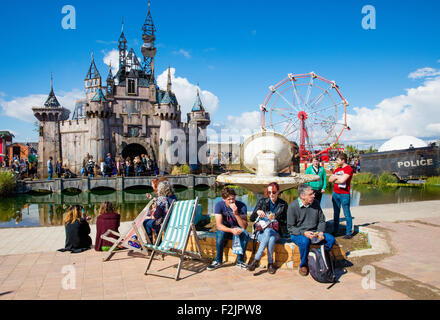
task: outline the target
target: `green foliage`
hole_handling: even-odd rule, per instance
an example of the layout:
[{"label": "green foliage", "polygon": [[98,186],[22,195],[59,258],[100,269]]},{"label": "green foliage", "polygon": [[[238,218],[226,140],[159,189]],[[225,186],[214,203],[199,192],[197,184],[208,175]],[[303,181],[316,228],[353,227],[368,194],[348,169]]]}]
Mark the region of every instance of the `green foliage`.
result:
[{"label": "green foliage", "polygon": [[179,166],[174,166],[172,170],[171,175],[181,175],[190,174],[191,172],[191,170],[189,166],[187,165],[183,165]]},{"label": "green foliage", "polygon": [[383,185],[394,184],[399,182],[399,179],[394,175],[390,173],[386,172],[385,172],[381,174],[378,179],[378,185],[383,186]]},{"label": "green foliage", "polygon": [[377,176],[371,173],[367,172],[362,172],[364,173],[359,173],[354,175],[352,179],[352,184],[364,184],[362,185],[369,184],[377,184],[378,180]]},{"label": "green foliage", "polygon": [[426,185],[431,186],[440,186],[440,176],[435,176],[437,177],[431,177],[427,179],[426,184]]},{"label": "green foliage", "polygon": [[0,196],[7,196],[12,194],[15,190],[17,185],[16,182],[14,174],[10,171],[2,171],[4,170],[0,171]]}]

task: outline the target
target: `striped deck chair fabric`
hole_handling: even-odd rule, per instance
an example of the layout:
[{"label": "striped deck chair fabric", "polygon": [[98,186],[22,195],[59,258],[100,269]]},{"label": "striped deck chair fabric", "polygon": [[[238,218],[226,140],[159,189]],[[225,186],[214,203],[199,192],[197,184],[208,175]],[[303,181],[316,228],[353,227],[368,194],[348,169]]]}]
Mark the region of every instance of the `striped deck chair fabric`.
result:
[{"label": "striped deck chair fabric", "polygon": [[[150,272],[148,271],[151,265],[155,253],[161,253],[166,255],[170,255],[181,258],[177,270],[176,275],[171,277],[178,281],[184,256],[188,256],[196,259],[203,260],[200,244],[198,240],[197,233],[194,224],[194,218],[198,204],[198,197],[194,200],[190,200],[173,202],[171,210],[168,213],[165,219],[155,245],[151,245],[147,244],[146,247],[153,250],[144,275],[151,274],[161,276],[161,274]],[[191,252],[186,250],[189,238],[192,231],[195,239],[197,252]]]},{"label": "striped deck chair fabric", "polygon": [[155,249],[159,251],[171,254],[175,252],[180,252],[184,250],[186,236],[187,236],[190,230],[191,226],[192,215],[194,210],[195,200],[188,200],[184,201],[179,201],[174,203],[171,214],[165,233],[164,237],[160,245],[156,246],[157,245],[146,244],[147,248]]}]

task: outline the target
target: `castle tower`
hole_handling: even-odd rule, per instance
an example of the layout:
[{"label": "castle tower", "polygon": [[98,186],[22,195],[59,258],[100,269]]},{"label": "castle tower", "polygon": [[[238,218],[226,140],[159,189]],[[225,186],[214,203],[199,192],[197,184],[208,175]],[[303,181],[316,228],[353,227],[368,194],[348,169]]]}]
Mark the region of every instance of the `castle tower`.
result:
[{"label": "castle tower", "polygon": [[[186,155],[169,154],[173,151],[169,148],[174,141],[170,141],[175,138],[172,130],[177,128],[181,118],[181,114],[180,107],[175,96],[171,90],[171,86],[170,67],[168,73],[168,78],[167,91],[158,90],[157,95],[157,101],[158,105],[156,108],[155,116],[159,116],[160,120],[159,145],[159,159],[158,164],[161,172],[165,171],[166,172],[171,173],[172,167],[168,160],[173,156],[183,157],[182,162],[186,162]],[[185,137],[178,137],[179,140],[185,139]]]},{"label": "castle tower", "polygon": [[150,2],[148,2],[148,11],[147,16],[142,29],[143,31],[142,40],[143,38],[143,44],[141,47],[141,51],[143,55],[144,59],[144,64],[143,69],[149,80],[150,85],[151,84],[155,83],[154,66],[154,58],[156,54],[157,50],[155,47],[155,35],[156,29],[153,22],[150,10]]},{"label": "castle tower", "polygon": [[205,164],[205,159],[199,159],[200,154],[204,153],[199,150],[206,149],[207,151],[207,132],[206,128],[210,123],[210,117],[209,113],[205,111],[200,95],[199,90],[197,90],[197,95],[196,100],[190,113],[187,114],[189,133],[188,149],[189,163],[193,165],[196,165],[200,163]]},{"label": "castle tower", "polygon": [[106,91],[106,96],[109,98],[113,97],[114,93],[114,87],[115,83],[114,78],[112,72],[112,68],[111,63],[110,61],[109,68],[109,73],[106,82],[107,82]]},{"label": "castle tower", "polygon": [[89,70],[84,80],[85,82],[85,87],[87,100],[90,101],[96,94],[98,90],[102,86],[101,77],[97,68],[95,64],[94,59],[93,52],[92,54],[92,59],[91,64],[89,68]]},{"label": "castle tower", "polygon": [[68,109],[62,107],[57,99],[53,89],[53,78],[51,75],[51,90],[47,99],[43,107],[34,107],[32,108],[34,115],[40,122],[39,130],[38,159],[38,172],[41,178],[42,177],[47,174],[47,162],[52,155],[54,165],[58,158],[62,159],[62,153],[60,129],[60,121],[68,120],[70,112]]},{"label": "castle tower", "polygon": [[92,155],[97,164],[100,159],[104,159],[106,155],[110,150],[110,138],[111,136],[109,122],[112,112],[107,99],[101,87],[99,87],[93,97],[86,106],[86,116],[88,120],[90,138],[89,139],[88,151],[90,155]]}]

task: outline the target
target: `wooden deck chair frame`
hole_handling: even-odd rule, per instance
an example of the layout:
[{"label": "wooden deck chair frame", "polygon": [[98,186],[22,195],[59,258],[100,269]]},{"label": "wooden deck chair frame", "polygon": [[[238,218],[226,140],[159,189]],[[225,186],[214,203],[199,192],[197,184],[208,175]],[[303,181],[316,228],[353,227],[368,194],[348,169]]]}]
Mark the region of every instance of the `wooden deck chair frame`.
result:
[{"label": "wooden deck chair frame", "polygon": [[[141,229],[143,232],[144,237],[142,237],[137,225],[138,225],[139,220],[145,217],[145,213],[149,210],[152,204],[154,199],[153,198],[146,206],[136,218],[132,223],[131,228],[127,232],[122,235],[121,234],[109,229],[100,237],[114,244],[112,246],[106,255],[103,259],[104,262],[110,260],[112,256],[116,253],[121,252],[126,252],[125,250],[121,251],[117,251],[116,249],[119,245],[125,248],[142,254],[148,257],[148,251],[144,243],[143,238],[145,238],[148,243],[151,244],[150,238],[146,235],[146,231],[142,228]],[[138,241],[141,247],[140,249],[128,245],[127,237],[133,230],[139,241]],[[113,238],[108,236],[113,235],[118,236],[118,239]]]},{"label": "wooden deck chair frame", "polygon": [[[182,265],[185,255],[198,260],[203,260],[201,247],[196,230],[194,223],[194,220],[197,209],[199,198],[198,197],[194,200],[193,208],[191,214],[191,218],[189,221],[189,226],[188,230],[184,236],[183,242],[184,244],[181,250],[173,248],[170,248],[170,251],[165,251],[161,250],[159,243],[161,241],[166,241],[166,239],[162,239],[162,235],[166,234],[165,225],[168,230],[168,222],[173,211],[172,209],[175,205],[175,200],[171,205],[170,209],[167,214],[163,223],[156,241],[155,245],[149,245],[148,248],[154,250],[150,256],[146,270],[144,275],[154,275],[179,280],[179,277]],[[149,272],[150,267],[152,263],[155,253],[165,255],[169,255],[180,258],[179,262],[175,276],[169,276],[158,273],[153,272]],[[196,244],[196,248],[198,252],[195,253],[187,251],[186,250],[191,233],[193,233]]]}]

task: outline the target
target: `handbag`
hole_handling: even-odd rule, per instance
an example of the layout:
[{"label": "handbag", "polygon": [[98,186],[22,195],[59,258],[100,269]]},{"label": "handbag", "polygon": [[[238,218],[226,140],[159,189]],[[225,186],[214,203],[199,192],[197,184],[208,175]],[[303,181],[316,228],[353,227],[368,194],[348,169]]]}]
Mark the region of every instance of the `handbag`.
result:
[{"label": "handbag", "polygon": [[255,232],[265,232],[263,231],[267,228],[269,228],[273,229],[278,232],[279,230],[279,224],[277,220],[276,219],[272,220],[271,220],[267,218],[258,218],[254,224]]}]

